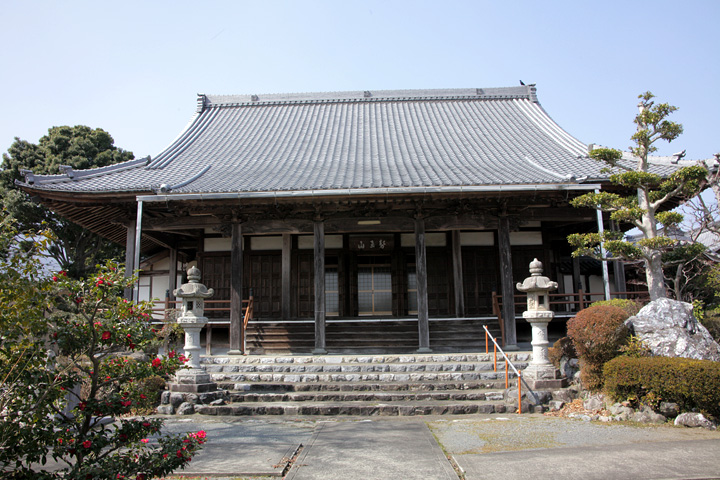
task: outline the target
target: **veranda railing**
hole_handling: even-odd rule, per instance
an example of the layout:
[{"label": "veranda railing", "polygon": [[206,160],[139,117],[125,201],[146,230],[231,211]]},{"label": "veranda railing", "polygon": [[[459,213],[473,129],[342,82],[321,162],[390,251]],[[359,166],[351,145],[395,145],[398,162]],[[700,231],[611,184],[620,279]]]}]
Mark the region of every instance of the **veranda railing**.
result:
[{"label": "veranda railing", "polygon": [[[230,300],[205,300],[206,307],[204,309],[205,313],[216,312],[226,312],[228,318],[218,319],[213,319],[211,314],[206,327],[206,355],[212,355],[212,332],[213,326],[219,326],[226,327],[230,325],[229,317],[230,313]],[[165,323],[175,319],[173,314],[183,302],[176,300],[171,300],[167,294],[165,300],[161,302],[155,302],[153,309],[153,318],[163,321]],[[242,300],[242,338],[245,338],[248,322],[252,319],[254,310],[254,300],[252,295],[246,300]],[[246,349],[243,344],[243,351]]]}]

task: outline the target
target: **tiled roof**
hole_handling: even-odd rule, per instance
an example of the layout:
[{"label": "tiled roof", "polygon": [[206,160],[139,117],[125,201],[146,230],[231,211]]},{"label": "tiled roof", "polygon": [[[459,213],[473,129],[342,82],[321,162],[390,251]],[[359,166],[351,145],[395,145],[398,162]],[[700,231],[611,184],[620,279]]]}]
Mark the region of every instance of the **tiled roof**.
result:
[{"label": "tiled roof", "polygon": [[[226,96],[199,95],[196,114],[184,132],[154,159],[59,175],[27,177],[32,189],[68,192],[162,192],[167,194],[301,191],[344,189],[385,189],[417,187],[466,187],[516,185],[553,185],[606,179],[601,165],[587,157],[587,146],[567,133],[550,118],[539,104],[533,85],[507,88],[427,90]],[[665,166],[658,173],[671,172],[676,167]]]}]

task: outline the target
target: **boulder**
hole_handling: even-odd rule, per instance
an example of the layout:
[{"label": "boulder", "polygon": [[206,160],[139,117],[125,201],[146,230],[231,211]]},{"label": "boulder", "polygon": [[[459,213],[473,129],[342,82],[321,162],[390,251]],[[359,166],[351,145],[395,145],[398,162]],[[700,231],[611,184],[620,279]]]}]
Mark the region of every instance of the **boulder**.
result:
[{"label": "boulder", "polygon": [[194,414],[195,412],[194,408],[194,404],[189,402],[184,402],[179,406],[177,410],[177,414],[182,415],[187,415]]},{"label": "boulder", "polygon": [[625,323],[634,335],[638,336],[645,346],[649,348],[655,356],[680,357],[720,361],[720,346],[712,337],[705,327],[698,322],[692,313],[692,304],[664,298],[661,298],[650,303],[641,309],[636,316],[628,318]]},{"label": "boulder", "polygon": [[169,415],[170,415],[174,414],[175,410],[173,406],[169,404],[165,404],[167,405],[162,405],[158,406],[156,410],[158,414]]},{"label": "boulder", "polygon": [[686,412],[688,413],[683,413],[677,416],[674,423],[677,426],[683,426],[696,428],[699,427],[710,429],[716,429],[715,425],[700,413],[696,413]]},{"label": "boulder", "polygon": [[590,411],[597,411],[603,409],[605,404],[603,395],[595,395],[591,396],[583,402],[583,409]]},{"label": "boulder", "polygon": [[645,407],[637,411],[629,418],[633,421],[641,423],[647,423],[662,424],[666,422],[666,417],[655,412],[649,407]]},{"label": "boulder", "polygon": [[666,417],[676,417],[679,413],[679,407],[677,403],[671,402],[660,402],[659,412]]}]

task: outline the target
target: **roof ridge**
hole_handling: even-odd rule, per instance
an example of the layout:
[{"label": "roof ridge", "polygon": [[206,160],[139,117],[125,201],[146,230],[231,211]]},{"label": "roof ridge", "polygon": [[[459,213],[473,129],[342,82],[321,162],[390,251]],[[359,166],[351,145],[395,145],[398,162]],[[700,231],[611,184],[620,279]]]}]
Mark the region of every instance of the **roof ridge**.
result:
[{"label": "roof ridge", "polygon": [[80,178],[85,178],[93,176],[97,176],[109,173],[146,165],[150,162],[150,156],[139,158],[115,164],[79,170],[74,170],[72,167],[64,165],[59,166],[62,173],[58,174],[35,174],[29,170],[22,170],[21,172],[24,176],[25,180],[24,184],[37,184],[48,183],[66,180],[76,180]]},{"label": "roof ridge", "polygon": [[514,99],[523,98],[537,102],[536,89],[534,85],[512,87],[472,88],[438,89],[395,90],[322,92],[310,93],[285,93],[254,95],[214,95],[198,94],[197,106],[199,112],[207,108],[229,106],[252,105],[268,105],[306,103],[367,102],[380,101],[429,100],[445,99],[450,100],[473,99]]}]

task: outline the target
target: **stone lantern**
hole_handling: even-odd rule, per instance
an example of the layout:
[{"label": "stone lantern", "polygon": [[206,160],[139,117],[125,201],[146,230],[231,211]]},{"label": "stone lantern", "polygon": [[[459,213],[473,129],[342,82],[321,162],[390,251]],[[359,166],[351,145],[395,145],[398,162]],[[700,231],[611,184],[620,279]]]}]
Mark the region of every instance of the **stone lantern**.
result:
[{"label": "stone lantern", "polygon": [[532,388],[558,388],[565,385],[567,379],[561,379],[559,372],[549,360],[547,326],[554,316],[549,307],[549,292],[559,287],[557,283],[542,275],[543,270],[541,261],[535,259],[529,264],[531,276],[515,286],[518,290],[527,294],[527,309],[523,314],[523,318],[531,324],[532,332],[532,346],[533,350],[532,359],[528,367],[523,371],[523,376]]},{"label": "stone lantern", "polygon": [[173,292],[176,297],[182,300],[181,316],[176,321],[185,330],[185,340],[184,351],[189,360],[186,365],[189,369],[179,370],[176,374],[177,384],[171,385],[171,390],[187,392],[203,392],[214,391],[217,387],[211,380],[210,376],[200,364],[200,333],[203,327],[207,324],[208,320],[204,315],[204,300],[214,295],[213,289],[209,289],[200,282],[200,270],[194,266],[187,270],[188,283],[183,284]]}]

